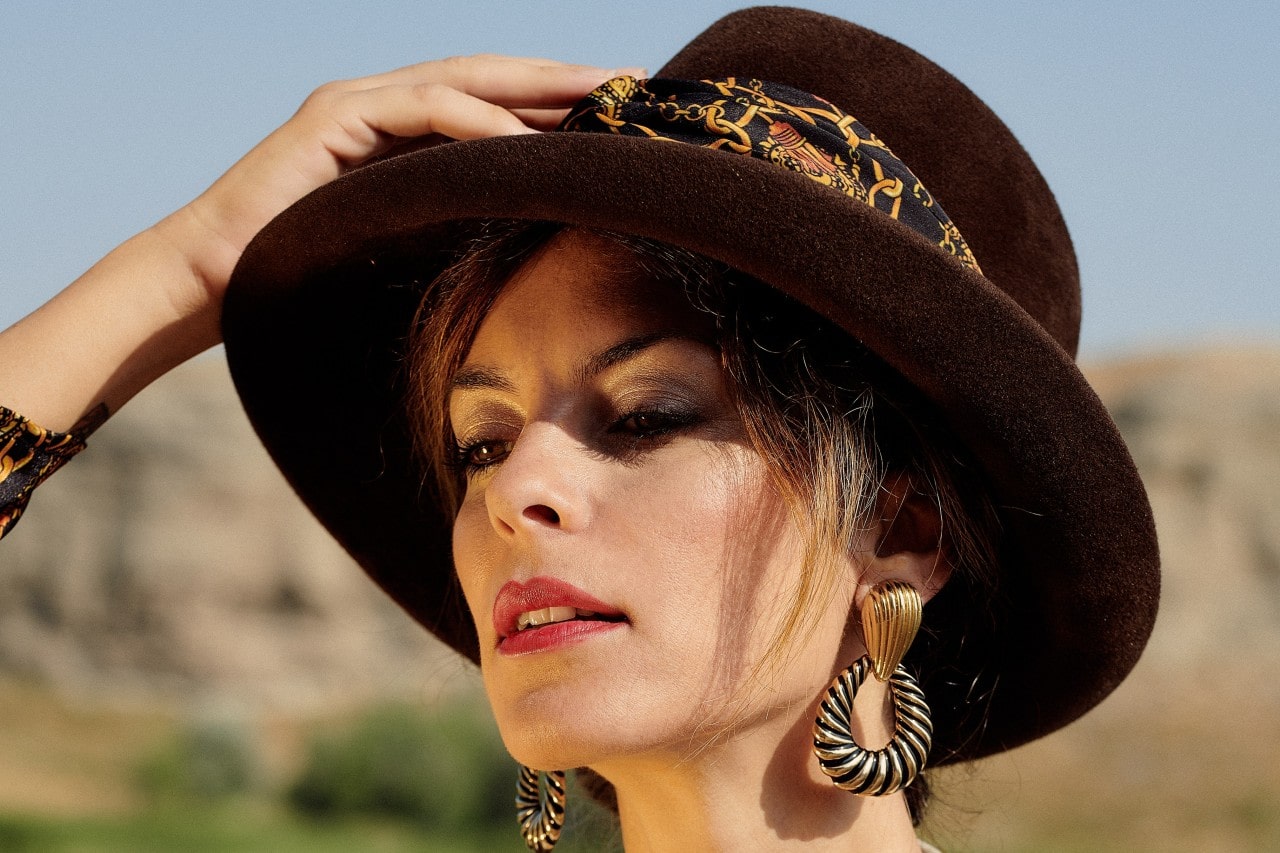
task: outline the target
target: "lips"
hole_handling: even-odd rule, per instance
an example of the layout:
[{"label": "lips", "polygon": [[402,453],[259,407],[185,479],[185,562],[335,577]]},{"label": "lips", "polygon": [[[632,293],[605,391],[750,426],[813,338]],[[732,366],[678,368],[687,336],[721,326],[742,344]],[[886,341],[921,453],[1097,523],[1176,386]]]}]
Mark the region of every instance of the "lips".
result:
[{"label": "lips", "polygon": [[539,576],[522,583],[512,580],[503,585],[496,598],[493,613],[493,623],[500,651],[511,653],[538,650],[577,640],[602,630],[614,628],[626,621],[625,613],[568,583],[554,578]]}]

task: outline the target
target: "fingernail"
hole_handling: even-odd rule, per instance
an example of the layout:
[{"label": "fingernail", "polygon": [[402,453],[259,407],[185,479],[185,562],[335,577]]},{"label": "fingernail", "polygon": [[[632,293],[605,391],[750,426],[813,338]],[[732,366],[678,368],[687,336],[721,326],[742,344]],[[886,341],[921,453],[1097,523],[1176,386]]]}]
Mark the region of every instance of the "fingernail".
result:
[{"label": "fingernail", "polygon": [[616,69],[610,73],[614,76],[629,76],[639,78],[644,78],[648,76],[647,68],[636,66]]}]

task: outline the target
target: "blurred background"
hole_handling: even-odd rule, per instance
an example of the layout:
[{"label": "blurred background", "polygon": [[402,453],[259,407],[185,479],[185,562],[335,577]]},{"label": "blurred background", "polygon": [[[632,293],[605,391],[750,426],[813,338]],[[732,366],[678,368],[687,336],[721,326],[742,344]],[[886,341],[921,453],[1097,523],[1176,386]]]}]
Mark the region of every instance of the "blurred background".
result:
[{"label": "blurred background", "polygon": [[[956,3],[810,3],[907,42],[966,81],[1005,119],[1038,162],[1061,202],[1080,257],[1086,306],[1081,361],[1130,443],[1156,507],[1167,576],[1156,637],[1132,678],[1095,712],[1061,733],[993,761],[941,774],[925,835],[947,850],[1280,850],[1280,364],[1280,317],[1271,205],[1280,190],[1280,120],[1274,107],[1280,13],[1272,3]],[[25,519],[0,547],[0,850],[520,850],[509,808],[515,770],[497,744],[471,669],[429,640],[372,587],[290,496],[244,422],[217,352],[161,380],[102,428],[89,451],[42,488]],[[83,4],[7,2],[0,32],[0,327],[37,306],[118,242],[184,203],[281,121],[319,83],[455,53],[500,52],[653,69],[735,2],[482,2]],[[576,809],[576,850],[606,849],[617,840],[605,818]]]}]

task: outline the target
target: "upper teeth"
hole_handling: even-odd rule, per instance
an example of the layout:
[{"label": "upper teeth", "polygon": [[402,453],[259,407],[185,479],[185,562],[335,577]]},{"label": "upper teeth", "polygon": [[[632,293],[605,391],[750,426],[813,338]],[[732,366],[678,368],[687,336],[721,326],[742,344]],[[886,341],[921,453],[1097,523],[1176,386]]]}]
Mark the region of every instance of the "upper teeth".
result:
[{"label": "upper teeth", "polygon": [[581,610],[573,607],[563,606],[554,606],[538,610],[523,612],[517,617],[517,630],[523,630],[527,628],[571,620],[580,615],[585,616],[592,616],[596,615],[593,611]]}]

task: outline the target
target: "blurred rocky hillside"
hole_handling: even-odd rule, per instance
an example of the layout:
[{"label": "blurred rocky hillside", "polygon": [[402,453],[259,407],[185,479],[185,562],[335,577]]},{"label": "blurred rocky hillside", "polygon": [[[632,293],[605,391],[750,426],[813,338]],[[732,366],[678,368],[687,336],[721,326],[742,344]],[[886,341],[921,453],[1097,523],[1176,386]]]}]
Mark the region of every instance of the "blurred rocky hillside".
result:
[{"label": "blurred rocky hillside", "polygon": [[[242,417],[221,359],[207,358],[176,372],[140,396],[100,430],[88,451],[41,489],[23,521],[0,547],[0,674],[31,678],[76,695],[157,696],[224,695],[269,706],[300,708],[422,692],[468,680],[466,666],[434,644],[369,583],[292,498]],[[1102,710],[1118,719],[1164,707],[1176,692],[1179,709],[1211,715],[1228,700],[1270,710],[1262,721],[1274,743],[1280,697],[1280,542],[1280,349],[1137,358],[1093,367],[1088,371],[1131,444],[1156,508],[1166,570],[1164,600],[1156,637],[1134,678]]]},{"label": "blurred rocky hillside", "polygon": [[1085,368],[1124,433],[1148,487],[1159,531],[1164,574],[1161,609],[1150,645],[1131,677],[1100,707],[1057,734],[954,775],[959,777],[942,798],[960,809],[934,811],[943,829],[967,826],[950,837],[982,839],[983,849],[1045,849],[1045,839],[1055,839],[1055,850],[1094,850],[1099,839],[1123,839],[1112,849],[1235,851],[1272,850],[1280,839],[1280,609],[1280,348],[1139,357]]},{"label": "blurred rocky hillside", "polygon": [[25,517],[0,545],[0,674],[45,683],[73,696],[118,700],[232,701],[266,709],[299,710],[340,707],[380,697],[434,693],[468,677],[468,667],[414,624],[375,587],[300,505],[258,442],[240,409],[222,358],[208,356],[166,376],[121,410],[90,440],[90,448],[39,489]]},{"label": "blurred rocky hillside", "polygon": [[1229,674],[1248,683],[1251,694],[1280,707],[1280,586],[1280,350],[1205,352],[1113,363],[1087,371],[1129,443],[1151,497],[1160,536],[1164,577],[1161,611],[1155,638],[1140,667],[1168,684]]}]

